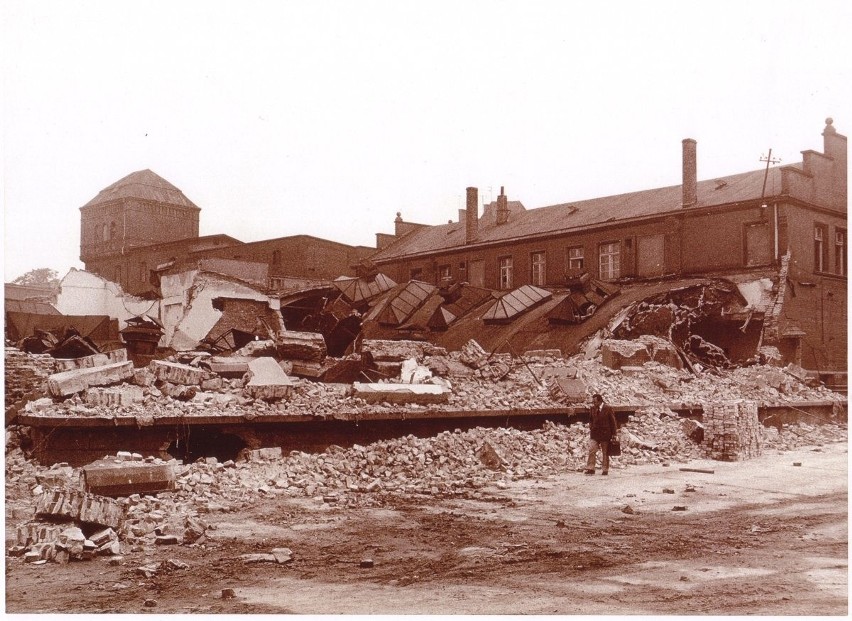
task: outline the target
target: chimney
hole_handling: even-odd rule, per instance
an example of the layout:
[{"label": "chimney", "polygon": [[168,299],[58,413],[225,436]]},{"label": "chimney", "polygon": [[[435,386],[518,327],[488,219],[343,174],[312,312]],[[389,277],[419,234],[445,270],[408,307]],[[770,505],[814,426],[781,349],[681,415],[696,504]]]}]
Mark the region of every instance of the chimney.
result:
[{"label": "chimney", "polygon": [[397,212],[396,217],[394,221],[395,227],[395,235],[398,237],[402,236],[403,232],[403,226],[402,226],[404,222],[401,216],[401,212]]},{"label": "chimney", "polygon": [[466,190],[467,194],[466,203],[466,232],[465,243],[470,244],[476,240],[478,233],[478,191],[476,187],[468,187]]},{"label": "chimney", "polygon": [[683,147],[682,197],[682,207],[696,206],[697,202],[697,144],[694,139],[688,138],[682,141]]},{"label": "chimney", "polygon": [[497,199],[496,223],[499,225],[504,224],[509,220],[509,211],[507,199],[504,193],[504,186],[501,186],[501,192]]}]

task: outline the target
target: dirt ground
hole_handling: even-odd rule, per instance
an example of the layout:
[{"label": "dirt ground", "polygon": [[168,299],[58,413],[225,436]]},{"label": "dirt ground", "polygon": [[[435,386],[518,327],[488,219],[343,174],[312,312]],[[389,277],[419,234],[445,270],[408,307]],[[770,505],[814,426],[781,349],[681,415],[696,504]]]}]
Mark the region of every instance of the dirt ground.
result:
[{"label": "dirt ground", "polygon": [[[6,612],[11,613],[85,613],[511,614],[846,615],[848,611],[848,445],[844,442],[768,454],[742,463],[706,461],[611,468],[610,477],[569,472],[541,480],[524,480],[475,492],[466,498],[409,497],[382,508],[345,509],[316,499],[270,498],[242,513],[211,514],[205,517],[215,527],[201,546],[150,546],[125,554],[122,564],[112,567],[105,558],[70,563],[34,565],[6,557]],[[279,547],[291,548],[294,559],[285,564],[242,562],[240,555],[266,552]],[[170,559],[187,563],[188,569],[163,570],[149,579],[136,574],[137,567]],[[683,467],[713,469],[713,474],[683,471]],[[222,598],[223,589],[233,589],[234,597]],[[360,567],[365,558],[373,560],[373,567]]]}]

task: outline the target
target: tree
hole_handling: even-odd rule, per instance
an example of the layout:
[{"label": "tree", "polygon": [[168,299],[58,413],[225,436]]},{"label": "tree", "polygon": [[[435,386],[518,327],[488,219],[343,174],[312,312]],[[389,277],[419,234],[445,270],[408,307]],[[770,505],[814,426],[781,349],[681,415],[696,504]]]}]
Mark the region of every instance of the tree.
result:
[{"label": "tree", "polygon": [[26,285],[47,285],[51,286],[59,283],[58,273],[54,270],[50,268],[37,268],[29,271],[13,280],[11,284]]}]

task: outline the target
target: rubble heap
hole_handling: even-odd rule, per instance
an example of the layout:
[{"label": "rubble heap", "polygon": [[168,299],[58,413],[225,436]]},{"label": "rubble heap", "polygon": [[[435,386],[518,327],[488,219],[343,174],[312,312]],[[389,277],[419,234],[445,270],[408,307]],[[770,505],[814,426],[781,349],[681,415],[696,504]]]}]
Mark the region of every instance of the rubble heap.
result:
[{"label": "rubble heap", "polygon": [[[18,529],[16,553],[32,561],[88,559],[95,554],[117,555],[124,549],[143,549],[146,544],[203,545],[209,528],[205,514],[240,511],[265,498],[309,497],[340,507],[377,506],[426,497],[481,497],[485,488],[505,488],[511,481],[546,477],[583,469],[589,430],[583,422],[569,426],[547,422],[538,430],[524,431],[511,428],[478,428],[443,432],[425,439],[411,435],[347,448],[332,446],[320,454],[295,451],[283,456],[280,447],[247,451],[245,460],[220,462],[212,456],[190,464],[147,457],[142,463],[173,468],[175,477],[174,490],[148,495],[135,494],[115,500],[83,494],[81,470],[59,463],[47,469],[25,459],[19,448],[8,451],[6,465],[7,519],[26,520]],[[618,469],[641,464],[670,464],[708,457],[711,447],[690,440],[682,418],[663,407],[638,410],[621,428],[622,456],[613,459],[611,468]],[[846,424],[811,425],[799,423],[778,428],[759,428],[763,449],[788,450],[802,446],[847,441]],[[60,525],[31,519],[34,513],[42,519],[50,515],[74,520]],[[69,528],[80,528],[86,536],[79,551],[79,536]]]}]

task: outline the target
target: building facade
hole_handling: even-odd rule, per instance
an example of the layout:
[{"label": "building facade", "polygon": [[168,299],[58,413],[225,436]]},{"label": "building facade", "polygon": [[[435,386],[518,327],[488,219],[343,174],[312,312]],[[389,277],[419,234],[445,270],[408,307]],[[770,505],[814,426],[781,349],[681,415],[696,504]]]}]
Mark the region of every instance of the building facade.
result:
[{"label": "building facade", "polygon": [[479,216],[477,188],[467,188],[467,208],[460,213],[459,221],[436,226],[414,225],[401,234],[378,236],[380,247],[372,259],[379,269],[398,282],[415,279],[437,284],[464,282],[493,289],[510,290],[526,284],[555,288],[564,287],[567,277],[584,270],[600,280],[618,282],[731,272],[772,267],[786,270],[776,286],[782,288],[783,303],[767,321],[780,349],[791,349],[783,340],[794,339],[801,364],[813,370],[846,369],[847,209],[847,138],[836,131],[830,118],[823,132],[823,151],[802,151],[802,162],[777,168],[750,171],[717,179],[697,181],[697,143],[690,138],[683,141],[683,177],[681,185],[532,209],[507,199],[504,193]]}]

